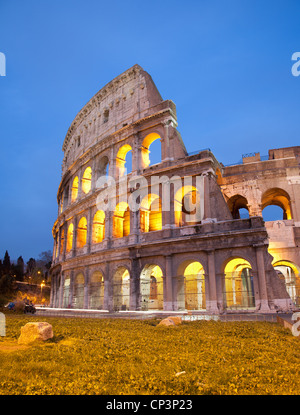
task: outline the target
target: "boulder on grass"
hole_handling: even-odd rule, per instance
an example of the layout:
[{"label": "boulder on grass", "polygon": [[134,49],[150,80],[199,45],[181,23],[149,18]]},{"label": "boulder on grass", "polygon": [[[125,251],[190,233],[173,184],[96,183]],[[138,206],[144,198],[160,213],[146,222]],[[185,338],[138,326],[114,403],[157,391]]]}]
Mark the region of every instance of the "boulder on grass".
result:
[{"label": "boulder on grass", "polygon": [[46,322],[31,322],[33,323],[28,323],[24,326],[21,327],[21,334],[18,340],[18,344],[30,344],[38,342],[42,342],[49,339],[53,337],[53,332],[52,325]]},{"label": "boulder on grass", "polygon": [[161,322],[157,325],[160,326],[173,326],[180,325],[182,321],[181,318],[182,317],[175,316],[171,316],[161,320]]}]

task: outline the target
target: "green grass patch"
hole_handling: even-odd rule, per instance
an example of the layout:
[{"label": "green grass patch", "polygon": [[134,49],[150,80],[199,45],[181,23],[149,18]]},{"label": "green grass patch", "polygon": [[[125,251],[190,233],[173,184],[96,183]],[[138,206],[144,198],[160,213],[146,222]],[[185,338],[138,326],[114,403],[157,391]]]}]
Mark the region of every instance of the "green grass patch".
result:
[{"label": "green grass patch", "polygon": [[[6,337],[0,337],[0,394],[103,394],[107,395],[114,394],[182,394],[300,394],[299,370],[300,366],[299,339],[293,336],[290,331],[274,323],[260,322],[228,322],[204,321],[190,322],[174,327],[157,327],[158,320],[95,319],[53,318],[7,315],[6,324]],[[26,347],[16,347],[21,327],[29,321],[46,321],[53,325],[54,338],[41,345]]]}]

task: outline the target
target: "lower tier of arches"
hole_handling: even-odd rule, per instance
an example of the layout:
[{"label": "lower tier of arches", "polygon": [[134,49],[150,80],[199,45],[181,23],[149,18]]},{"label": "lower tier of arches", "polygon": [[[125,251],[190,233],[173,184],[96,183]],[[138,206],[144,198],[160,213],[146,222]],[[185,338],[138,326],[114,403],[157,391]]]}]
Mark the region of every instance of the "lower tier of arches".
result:
[{"label": "lower tier of arches", "polygon": [[161,255],[156,257],[127,259],[89,264],[73,268],[66,264],[53,270],[52,275],[50,307],[64,308],[106,310],[115,312],[128,310],[147,311],[155,310],[194,311],[206,311],[212,313],[218,313],[228,310],[242,310],[267,312],[272,311],[288,311],[300,306],[300,278],[297,265],[289,268],[290,264],[284,263],[278,263],[262,269],[264,263],[263,251],[253,250],[252,254],[243,256],[233,255],[226,258],[223,251],[217,255],[214,251],[189,254]]}]

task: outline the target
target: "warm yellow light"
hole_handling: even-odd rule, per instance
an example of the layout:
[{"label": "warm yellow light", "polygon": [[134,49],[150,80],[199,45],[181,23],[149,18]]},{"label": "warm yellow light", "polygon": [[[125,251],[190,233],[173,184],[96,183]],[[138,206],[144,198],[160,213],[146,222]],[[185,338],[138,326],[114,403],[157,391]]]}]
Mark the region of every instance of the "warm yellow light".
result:
[{"label": "warm yellow light", "polygon": [[71,202],[73,202],[77,199],[78,193],[78,183],[79,181],[78,176],[76,176],[73,181],[71,192]]},{"label": "warm yellow light", "polygon": [[82,179],[82,189],[85,194],[87,194],[91,189],[92,170],[91,168],[92,167],[87,167],[84,172]]},{"label": "warm yellow light", "polygon": [[77,233],[77,247],[79,248],[83,247],[86,243],[87,239],[87,221],[85,217],[82,217],[79,222],[78,224]]}]

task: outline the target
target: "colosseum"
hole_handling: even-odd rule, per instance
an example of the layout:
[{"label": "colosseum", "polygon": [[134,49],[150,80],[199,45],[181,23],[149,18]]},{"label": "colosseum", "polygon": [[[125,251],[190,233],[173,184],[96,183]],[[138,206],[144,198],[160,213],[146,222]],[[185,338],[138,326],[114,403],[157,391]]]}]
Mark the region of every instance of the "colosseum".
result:
[{"label": "colosseum", "polygon": [[[51,273],[51,288],[50,307],[58,309],[87,309],[113,313],[166,311],[170,312],[219,314],[240,312],[251,313],[289,312],[299,308],[300,298],[299,270],[300,264],[300,177],[299,172],[300,146],[269,150],[268,156],[262,156],[258,153],[245,155],[239,163],[225,167],[208,149],[189,154],[177,129],[176,105],[170,100],[163,100],[150,75],[138,65],[134,65],[102,88],[78,113],[67,132],[63,145],[62,177],[57,194],[58,216],[53,228],[54,246]],[[280,210],[280,218],[263,221],[263,210],[273,204]]]}]

